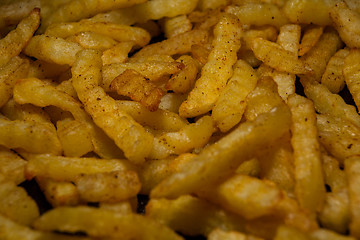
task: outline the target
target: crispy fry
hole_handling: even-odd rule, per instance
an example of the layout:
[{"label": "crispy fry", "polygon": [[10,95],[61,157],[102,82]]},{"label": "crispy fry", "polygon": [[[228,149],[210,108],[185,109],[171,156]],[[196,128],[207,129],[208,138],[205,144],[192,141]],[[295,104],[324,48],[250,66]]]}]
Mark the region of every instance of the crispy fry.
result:
[{"label": "crispy fry", "polygon": [[360,55],[360,51],[357,49],[351,49],[349,54],[345,59],[342,70],[343,70],[343,73],[346,84],[358,109],[359,109],[360,105],[360,96],[359,79],[358,81],[360,70],[360,62],[358,59]]},{"label": "crispy fry", "polygon": [[103,34],[99,34],[95,32],[90,31],[86,32],[87,31],[84,31],[77,33],[68,37],[63,37],[65,38],[72,41],[77,43],[84,48],[96,49],[101,50],[105,50],[110,48],[116,45],[118,43],[114,39],[110,37]]},{"label": "crispy fry", "polygon": [[304,31],[299,47],[298,55],[301,56],[305,55],[311,48],[315,46],[315,45],[318,41],[323,33],[324,27],[320,26],[315,26],[309,25]]},{"label": "crispy fry", "polygon": [[24,170],[27,163],[27,162],[15,153],[10,150],[6,148],[1,146],[0,149],[0,174],[5,176],[8,180],[10,180],[16,184],[18,184],[22,183],[25,179]]},{"label": "crispy fry", "polygon": [[123,42],[119,43],[113,47],[108,49],[103,52],[102,59],[103,65],[106,65],[114,63],[123,63],[128,59],[128,55],[134,45],[134,42]]}]

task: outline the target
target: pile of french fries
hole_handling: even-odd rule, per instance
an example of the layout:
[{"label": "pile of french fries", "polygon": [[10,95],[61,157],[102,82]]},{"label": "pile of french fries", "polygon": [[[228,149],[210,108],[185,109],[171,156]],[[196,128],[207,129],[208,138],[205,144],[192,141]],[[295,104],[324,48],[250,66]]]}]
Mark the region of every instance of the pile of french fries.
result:
[{"label": "pile of french fries", "polygon": [[[360,117],[358,111],[360,102],[360,2],[355,0],[62,0],[2,0],[0,4],[0,240],[74,239],[183,239],[189,236],[199,236],[211,240],[276,239],[344,240],[360,239]],[[27,181],[35,181],[52,208],[43,211],[25,186]],[[139,196],[148,196],[144,212],[137,211]]]}]

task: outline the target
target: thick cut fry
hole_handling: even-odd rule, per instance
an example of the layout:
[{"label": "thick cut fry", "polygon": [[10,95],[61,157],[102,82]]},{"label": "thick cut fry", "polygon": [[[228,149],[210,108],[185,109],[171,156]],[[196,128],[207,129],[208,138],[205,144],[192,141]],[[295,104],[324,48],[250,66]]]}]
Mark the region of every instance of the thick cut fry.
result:
[{"label": "thick cut fry", "polygon": [[249,64],[242,60],[238,60],[234,66],[234,72],[232,76],[229,80],[225,88],[221,93],[212,110],[212,117],[219,128],[222,132],[226,132],[239,123],[242,117],[246,107],[246,103],[245,100],[247,96],[255,87],[258,79],[257,75],[255,71]]},{"label": "thick cut fry", "polygon": [[293,52],[286,50],[278,44],[269,41],[261,38],[257,38],[253,40],[251,48],[257,58],[276,70],[296,74],[308,74],[312,73],[311,67],[306,64],[295,57]]},{"label": "thick cut fry", "polygon": [[97,22],[93,23],[88,21],[79,21],[81,22],[61,23],[53,24],[48,27],[45,32],[45,35],[57,37],[64,38],[84,32],[92,32],[100,34],[106,36],[110,37],[119,42],[123,42],[132,41],[138,46],[142,47],[149,43],[151,37],[148,32],[141,28],[124,25],[102,22]]},{"label": "thick cut fry", "polygon": [[190,92],[186,101],[181,105],[179,110],[180,116],[187,117],[194,117],[205,113],[212,109],[212,108],[219,96],[219,94],[224,88],[228,80],[231,76],[233,72],[232,66],[234,65],[237,59],[236,53],[240,48],[240,40],[242,33],[242,29],[239,20],[235,17],[231,15],[225,15],[214,28],[214,33],[213,48],[208,57],[208,61],[201,70],[201,77],[196,81],[194,89]]},{"label": "thick cut fry", "polygon": [[165,133],[158,137],[155,137],[152,151],[149,157],[155,159],[161,159],[167,157],[172,154],[179,154],[187,152],[195,148],[199,148],[204,146],[208,141],[215,130],[213,121],[210,116],[205,116],[201,118],[195,123],[191,124],[184,127],[176,132],[171,132]]},{"label": "thick cut fry", "polygon": [[[324,74],[322,75],[321,82],[324,85],[333,93],[338,93],[343,89],[345,85],[345,80],[343,75],[348,74],[347,69],[343,70],[345,62],[346,57],[350,54],[350,50],[346,48],[345,49],[341,49],[336,52],[330,59],[326,67]],[[348,62],[348,64],[354,64],[357,62],[355,61],[353,62]]]},{"label": "thick cut fry", "polygon": [[301,206],[309,210],[314,213],[319,210],[320,210],[323,205],[325,194],[324,180],[323,175],[319,142],[317,136],[315,109],[311,101],[298,95],[291,95],[288,100],[289,105],[292,113],[292,121],[293,121],[291,129],[292,135],[291,141],[294,151],[295,177],[295,194]]},{"label": "thick cut fry", "polygon": [[159,109],[153,113],[139,103],[133,101],[119,100],[118,99],[117,104],[119,108],[128,114],[138,122],[145,126],[148,126],[156,130],[162,130],[166,131],[173,132],[177,131],[186,126],[188,122],[177,114],[173,112],[167,110]]},{"label": "thick cut fry", "polygon": [[40,188],[43,192],[45,196],[47,201],[50,203],[52,207],[67,206],[74,206],[83,203],[80,199],[78,190],[74,184],[70,182],[58,181],[49,178],[37,177],[36,176],[36,181]]},{"label": "thick cut fry", "polygon": [[175,0],[171,1],[165,0],[153,0],[151,1],[147,1],[141,4],[138,4],[132,7],[127,8],[119,9],[106,13],[99,14],[94,17],[90,19],[91,21],[102,22],[106,21],[121,24],[132,25],[135,23],[143,23],[149,20],[156,20],[160,19],[164,17],[173,17],[185,14],[191,13],[195,8],[197,4],[198,0]]},{"label": "thick cut fry", "polygon": [[275,108],[271,111],[260,116],[252,122],[246,122],[214,144],[206,148],[196,157],[183,166],[180,172],[174,174],[160,183],[151,193],[151,197],[176,197],[182,194],[190,193],[225,178],[235,171],[239,164],[246,160],[250,159],[256,150],[270,143],[283,135],[290,128],[290,113],[287,107],[280,106]]},{"label": "thick cut fry", "polygon": [[336,3],[332,0],[288,0],[285,4],[283,10],[287,17],[292,23],[301,24],[314,24],[323,26],[327,25],[331,25],[331,20],[329,16],[329,11],[331,7]]},{"label": "thick cut fry", "polygon": [[151,44],[144,47],[130,58],[130,61],[136,61],[142,58],[154,55],[161,55],[168,54],[166,55],[184,54],[191,51],[192,45],[206,43],[208,40],[208,31],[204,30],[194,30],[180,34],[173,38],[167,39],[160,42]]},{"label": "thick cut fry", "polygon": [[27,163],[25,160],[20,157],[15,153],[9,150],[4,147],[0,147],[0,174],[4,175],[7,179],[15,183],[15,184],[19,184],[23,182],[25,179],[24,172],[25,166]]},{"label": "thick cut fry", "polygon": [[191,28],[193,27],[190,21],[186,15],[181,15],[171,18],[169,18],[165,19],[164,26],[163,25],[165,37],[168,38],[174,37],[179,34],[184,33],[193,29]]},{"label": "thick cut fry", "polygon": [[172,90],[173,92],[183,94],[188,92],[193,87],[194,83],[196,80],[198,73],[200,67],[196,60],[194,60],[191,56],[185,55],[183,55],[177,59],[177,62],[183,63],[185,67],[179,72],[174,74],[169,80],[165,86],[166,90]]},{"label": "thick cut fry", "polygon": [[77,43],[84,48],[97,49],[102,51],[110,48],[116,45],[117,43],[118,42],[111,37],[103,34],[100,34],[94,31],[95,32],[89,31],[81,31],[83,32],[74,33],[76,34],[66,37],[62,37],[66,39]]},{"label": "thick cut fry", "polygon": [[83,49],[79,44],[69,41],[64,40],[64,39],[51,36],[43,35],[36,35],[31,39],[26,47],[25,46],[24,53],[27,55],[42,60],[53,63],[56,63],[61,65],[66,64],[71,65],[75,62],[77,52]]},{"label": "thick cut fry", "polygon": [[252,28],[251,29],[244,31],[244,33],[242,38],[242,42],[241,49],[244,50],[250,50],[251,48],[252,41],[256,38],[260,37],[264,39],[266,39],[270,41],[276,41],[278,34],[278,30],[273,26],[260,26],[262,27]]},{"label": "thick cut fry", "polygon": [[304,77],[300,79],[303,86],[304,90],[306,96],[313,101],[316,111],[320,113],[328,114],[335,117],[343,118],[351,122],[360,128],[360,118],[356,110],[355,106],[350,105],[345,103],[345,102],[340,95],[331,93],[327,88],[327,87],[321,84],[312,81]]},{"label": "thick cut fry", "polygon": [[106,237],[121,239],[154,239],[179,240],[183,239],[169,228],[147,217],[136,214],[132,214],[124,215],[98,208],[81,206],[73,208],[67,207],[60,207],[47,212],[35,221],[33,225],[37,229],[49,231],[57,230],[63,232],[75,233],[76,232],[84,232],[93,237],[108,238]]},{"label": "thick cut fry", "polygon": [[101,78],[101,69],[102,65],[100,53],[94,50],[82,50],[78,56],[75,64],[72,69],[73,80],[73,85],[77,93],[79,98],[83,103],[86,109],[92,117],[94,122],[107,133],[108,136],[113,139],[118,147],[123,150],[126,157],[134,163],[142,163],[152,150],[153,136],[147,132],[141,125],[135,122],[133,118],[132,118],[118,107],[115,100],[106,94],[104,90],[98,85]]},{"label": "thick cut fry", "polygon": [[8,63],[0,68],[0,107],[1,107],[10,99],[13,94],[13,88],[15,84],[17,79],[22,78],[27,76],[29,68],[29,61],[21,58],[17,56],[16,56],[11,59],[10,59]]},{"label": "thick cut fry", "polygon": [[27,18],[23,19],[18,25],[16,29],[12,31],[4,38],[0,39],[0,66],[3,66],[10,61],[11,58],[18,55],[26,45],[29,41],[38,27],[40,23],[40,8],[35,8],[30,14]]},{"label": "thick cut fry", "polygon": [[108,49],[103,52],[102,59],[103,65],[106,65],[114,63],[123,63],[128,59],[128,55],[134,46],[134,42],[123,42],[119,43],[113,47]]},{"label": "thick cut fry", "polygon": [[305,65],[309,66],[313,70],[312,74],[307,77],[313,80],[320,82],[323,74],[330,59],[337,51],[339,49],[343,46],[343,44],[337,32],[330,28],[326,28],[316,45],[301,58]]},{"label": "thick cut fry", "polygon": [[[64,156],[71,157],[80,157],[94,150],[91,134],[88,130],[87,125],[83,122],[66,118],[68,119],[61,120],[56,123],[57,133],[59,139],[61,143],[63,150]],[[77,144],[80,143],[82,144]]]},{"label": "thick cut fry", "polygon": [[355,237],[358,238],[360,237],[360,230],[358,226],[359,226],[360,222],[360,192],[358,187],[360,183],[360,161],[359,156],[355,156],[353,157],[347,158],[345,161],[345,171],[347,176],[349,196],[350,208],[350,216],[351,214],[350,224],[349,229],[350,227],[350,234]]},{"label": "thick cut fry", "polygon": [[89,115],[84,110],[79,102],[69,95],[38,79],[34,78],[29,78],[18,81],[14,89],[14,98],[18,103],[23,104],[30,103],[40,107],[55,106],[60,108],[65,111],[69,111],[77,121],[85,124],[92,138],[92,143],[94,147],[94,151],[101,156],[105,158],[113,158],[123,156],[122,152],[106,134],[94,124]]},{"label": "thick cut fry", "polygon": [[93,1],[79,0],[69,1],[64,4],[58,8],[46,19],[42,25],[42,29],[44,29],[52,23],[65,22],[77,21],[83,18],[87,18],[93,16],[98,13],[102,12],[109,11],[115,8],[124,8],[129,7],[133,5],[145,2],[147,0],[97,0]]},{"label": "thick cut fry", "polygon": [[286,17],[279,8],[279,7],[273,4],[267,3],[245,3],[239,6],[228,6],[225,12],[233,14],[237,16],[243,25],[244,24],[255,25],[260,26],[268,24],[273,25],[279,27],[289,22]]},{"label": "thick cut fry", "polygon": [[360,50],[356,49],[351,49],[349,54],[345,59],[345,61],[343,67],[343,73],[346,84],[359,111],[360,105],[360,89],[359,85],[360,83],[359,79],[360,73],[360,59],[359,61],[360,54]]},{"label": "thick cut fry", "polygon": [[135,167],[126,160],[114,159],[81,158],[70,158],[59,156],[53,156],[45,154],[34,155],[26,155],[25,157],[28,161],[25,172],[26,178],[30,180],[32,178],[37,176],[50,178],[59,181],[71,181],[75,180],[78,175],[83,174],[93,174],[97,173],[106,172],[126,170],[131,170]]},{"label": "thick cut fry", "polygon": [[337,30],[341,38],[346,44],[349,48],[360,48],[360,14],[354,10],[349,8],[345,1],[338,1],[330,10],[329,15],[333,22],[335,27]]},{"label": "thick cut fry", "polygon": [[323,33],[324,27],[320,26],[316,26],[310,25],[304,31],[299,47],[298,55],[301,56],[305,55],[318,41]]},{"label": "thick cut fry", "polygon": [[126,69],[123,73],[118,76],[111,82],[110,86],[110,90],[117,92],[120,95],[127,96],[131,99],[140,103],[151,111],[156,111],[160,103],[163,93],[162,89],[158,87],[136,71],[131,69]]},{"label": "thick cut fry", "polygon": [[25,190],[21,187],[16,186],[16,184],[10,181],[6,180],[4,176],[0,174],[0,213],[5,216],[18,223],[25,225],[30,225],[39,215],[39,210],[35,202],[32,198],[28,196]]},{"label": "thick cut fry", "polygon": [[95,173],[91,174],[81,175],[76,178],[74,182],[78,190],[81,199],[87,202],[117,202],[128,199],[137,195],[141,187],[141,184],[138,177],[137,173],[133,171],[126,170],[124,171],[118,171]]}]

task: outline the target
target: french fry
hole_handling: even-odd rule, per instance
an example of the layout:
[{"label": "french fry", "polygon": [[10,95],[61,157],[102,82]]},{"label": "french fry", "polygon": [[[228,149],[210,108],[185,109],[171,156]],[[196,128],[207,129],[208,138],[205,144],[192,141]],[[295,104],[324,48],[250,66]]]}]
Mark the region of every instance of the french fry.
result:
[{"label": "french fry", "polygon": [[308,234],[305,233],[293,227],[285,225],[282,225],[278,227],[274,240],[278,240],[293,239],[304,240],[309,239]]},{"label": "french fry", "polygon": [[[338,93],[343,89],[345,85],[345,81],[343,71],[344,66],[346,57],[349,55],[349,49],[345,48],[346,49],[341,49],[336,52],[330,59],[326,67],[324,74],[322,75],[321,82],[324,85],[333,93]],[[347,68],[344,73],[349,74],[346,72]]]},{"label": "french fry", "polygon": [[186,15],[182,15],[171,18],[168,18],[164,20],[164,24],[163,25],[165,37],[168,38],[174,37],[179,34],[192,30],[192,26],[193,27],[190,21]]},{"label": "french fry", "polygon": [[358,187],[357,187],[359,183],[360,179],[360,173],[358,169],[359,169],[360,160],[358,156],[353,156],[355,157],[350,157],[345,160],[345,170],[347,178],[349,195],[350,221],[350,226],[349,224],[350,231],[350,235],[351,235],[356,238],[360,237],[359,227],[358,229],[360,218],[360,210],[359,205],[360,195]]},{"label": "french fry", "polygon": [[278,34],[278,29],[277,31],[276,27],[272,26],[268,25],[270,26],[263,26],[255,28],[252,28],[248,30],[244,31],[244,33],[242,37],[242,42],[241,49],[244,50],[250,50],[251,48],[251,44],[254,39],[258,37],[269,40],[270,41],[276,41]]},{"label": "french fry", "polygon": [[211,240],[228,240],[232,239],[234,240],[238,239],[249,240],[261,240],[262,238],[255,237],[251,235],[244,234],[236,231],[226,231],[219,229],[221,228],[217,228],[210,232],[209,236],[208,234],[208,239]]},{"label": "french fry", "polygon": [[145,157],[149,155],[152,149],[153,136],[147,132],[141,125],[137,123],[127,114],[117,107],[115,100],[108,96],[102,88],[98,85],[101,78],[101,69],[102,65],[100,53],[93,50],[83,50],[78,56],[72,71],[73,76],[72,81],[79,98],[83,103],[86,109],[92,117],[94,122],[101,128],[113,139],[117,146],[124,151],[125,156],[135,163],[140,163],[145,161]]},{"label": "french fry", "polygon": [[[161,239],[184,239],[168,228],[147,217],[135,214],[122,215],[106,210],[83,206],[76,207],[61,207],[51,210],[44,214],[33,223],[35,229],[50,231],[57,230],[63,232],[73,233],[81,231],[86,233],[90,236],[97,237],[105,237],[127,239],[142,239],[146,238]],[[140,227],[143,231],[138,231]]]},{"label": "french fry", "polygon": [[239,20],[235,17],[231,15],[225,15],[214,28],[214,33],[213,48],[208,57],[208,61],[201,70],[201,77],[196,81],[195,86],[190,93],[186,101],[181,104],[179,111],[180,116],[187,117],[194,117],[208,112],[213,106],[218,98],[219,94],[225,87],[226,83],[233,73],[232,67],[236,61],[236,53],[240,47],[240,40],[242,33],[242,29]]},{"label": "french fry", "polygon": [[329,15],[334,24],[334,26],[338,32],[341,38],[346,44],[349,48],[356,48],[360,47],[360,34],[359,30],[360,22],[360,18],[359,13],[349,8],[345,1],[338,1],[330,10]]},{"label": "french fry", "polygon": [[302,37],[301,40],[299,47],[298,55],[301,56],[305,55],[311,48],[315,46],[315,45],[318,41],[323,33],[324,27],[320,26],[314,26],[310,25],[305,29]]},{"label": "french fry", "polygon": [[349,54],[345,59],[345,61],[343,67],[343,73],[346,84],[358,109],[359,109],[360,105],[360,88],[358,87],[359,83],[358,78],[360,71],[360,61],[359,63],[358,58],[360,55],[360,51],[357,49],[351,49]]},{"label": "french fry", "polygon": [[40,60],[36,60],[34,61],[30,61],[30,65],[28,75],[27,77],[31,78],[48,79],[55,79],[61,74],[65,72],[69,69],[69,65],[62,65],[51,63],[44,61]]},{"label": "french fry", "polygon": [[7,26],[15,25],[19,23],[20,21],[28,16],[34,8],[40,8],[41,4],[39,0],[32,0],[28,1],[22,1],[10,2],[6,2],[0,6],[0,12],[2,12],[2,14],[0,18],[0,27],[1,29]]},{"label": "french fry", "polygon": [[78,34],[82,32],[92,32],[110,37],[119,42],[125,42],[132,41],[138,46],[142,47],[149,43],[150,40],[150,36],[148,32],[141,28],[133,27],[125,25],[116,24],[110,23],[99,22],[79,21],[81,22],[62,23],[58,23],[50,25],[45,31],[45,35],[61,38],[66,38],[70,36]]},{"label": "french fry", "polygon": [[340,169],[340,165],[338,160],[333,157],[323,153],[322,155],[323,163],[324,175],[325,179],[325,183],[331,188],[331,192],[335,192],[343,190],[347,185],[346,175],[344,171]]},{"label": "french fry", "polygon": [[195,44],[191,46],[191,53],[192,57],[198,61],[201,65],[202,66],[207,62],[208,56],[210,52],[210,50],[204,46],[199,44]]},{"label": "french fry", "polygon": [[53,179],[59,181],[72,181],[76,179],[76,177],[82,174],[93,174],[97,173],[106,172],[126,170],[131,170],[135,167],[126,160],[116,159],[107,159],[85,158],[73,158],[58,156],[53,156],[45,154],[30,155],[28,154],[24,157],[28,160],[28,164],[26,165],[25,174],[26,178],[30,180],[35,177],[44,177]]},{"label": "french fry", "polygon": [[73,35],[64,38],[71,41],[78,43],[81,47],[86,48],[102,50],[103,51],[112,47],[116,45],[117,41],[110,37],[105,35],[90,31],[81,31],[83,32],[76,33]]},{"label": "french fry", "polygon": [[29,15],[29,16],[23,19],[18,25],[16,29],[12,31],[5,37],[0,40],[0,65],[1,67],[8,63],[12,57],[19,55],[20,53],[29,41],[38,27],[40,23],[40,8],[35,8]]},{"label": "french fry", "polygon": [[128,59],[128,55],[131,50],[134,46],[134,42],[129,41],[131,42],[121,42],[111,48],[107,49],[108,50],[103,51],[102,59],[103,65],[106,65],[116,63],[123,63]]},{"label": "french fry", "polygon": [[247,96],[255,87],[257,83],[258,79],[257,75],[254,69],[248,64],[242,60],[238,60],[234,66],[234,72],[223,91],[221,93],[212,110],[212,117],[219,128],[222,132],[226,132],[239,123],[245,111],[246,106],[246,102],[245,100]]},{"label": "french fry", "polygon": [[310,234],[311,238],[317,240],[324,240],[328,239],[341,240],[355,240],[355,238],[351,236],[347,236],[341,235],[333,231],[325,229],[319,229],[315,231],[314,231],[311,233]]},{"label": "french fry", "polygon": [[120,201],[115,203],[110,203],[102,202],[99,204],[99,208],[112,211],[117,213],[125,215],[129,214],[134,213],[137,207],[138,201],[137,203],[137,198],[130,198],[132,199]]},{"label": "french fry", "polygon": [[154,138],[153,149],[149,157],[153,159],[160,159],[165,158],[173,154],[179,154],[187,152],[195,148],[199,148],[204,146],[208,141],[215,130],[213,121],[210,116],[204,116],[194,123],[186,126],[176,132],[171,132],[165,133],[159,136]]},{"label": "french fry", "polygon": [[246,160],[250,159],[257,149],[278,138],[286,132],[290,126],[290,113],[286,106],[278,106],[268,113],[259,116],[256,120],[239,125],[239,127],[220,140],[216,143],[206,148],[196,157],[190,161],[178,172],[167,178],[151,191],[150,197],[170,197],[174,198],[183,194],[194,192],[205,185],[210,184],[225,178],[231,174],[237,166]]},{"label": "french fry", "polygon": [[6,148],[1,146],[0,149],[0,173],[8,179],[16,184],[18,184],[22,183],[25,179],[24,170],[27,163],[27,162],[15,153],[10,150]]},{"label": "french fry", "polygon": [[316,45],[309,50],[301,59],[304,64],[308,66],[313,70],[311,75],[307,77],[319,82],[320,82],[323,74],[330,59],[343,45],[343,44],[337,32],[330,28],[326,28],[323,33]]},{"label": "french fry", "polygon": [[226,8],[226,12],[236,15],[238,17],[242,24],[257,25],[257,26],[262,25],[269,24],[274,26],[279,27],[289,22],[286,17],[279,8],[279,7],[273,4],[267,3],[245,3],[239,6],[233,6],[231,5]]},{"label": "french fry", "polygon": [[79,44],[70,41],[66,41],[65,39],[44,35],[35,35],[29,42],[23,51],[26,55],[52,63],[60,64],[61,65],[66,64],[71,65],[75,62],[77,52],[83,49]]},{"label": "french fry", "polygon": [[317,134],[315,109],[313,103],[309,100],[298,95],[291,95],[288,100],[288,104],[292,113],[292,120],[291,133],[292,131],[291,143],[294,150],[295,180],[295,194],[299,202],[301,207],[308,209],[313,213],[314,213],[322,208],[325,196],[325,191],[323,173],[321,161],[320,147]]},{"label": "french fry", "polygon": [[21,187],[19,187],[13,182],[6,180],[2,174],[0,177],[0,204],[1,202],[0,211],[1,215],[5,216],[18,223],[25,225],[30,225],[39,215],[39,210],[35,202],[32,198],[28,196],[25,190]]},{"label": "french fry", "polygon": [[138,102],[147,108],[151,111],[156,111],[160,103],[163,93],[162,89],[158,87],[136,71],[131,69],[126,69],[123,73],[116,77],[112,81],[110,85],[110,90],[117,92],[117,94],[130,97],[133,100]]}]

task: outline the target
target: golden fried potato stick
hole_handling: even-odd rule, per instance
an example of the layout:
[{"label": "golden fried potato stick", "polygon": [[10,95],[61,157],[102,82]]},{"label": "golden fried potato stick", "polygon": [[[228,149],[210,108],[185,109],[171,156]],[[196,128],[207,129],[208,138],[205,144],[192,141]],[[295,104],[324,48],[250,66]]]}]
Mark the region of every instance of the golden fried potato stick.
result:
[{"label": "golden fried potato stick", "polygon": [[50,25],[45,32],[45,35],[57,37],[64,38],[84,32],[92,32],[100,34],[106,36],[110,37],[119,42],[123,42],[132,41],[138,46],[142,47],[148,44],[151,37],[149,33],[145,30],[141,28],[124,25],[116,24],[105,22],[99,22],[79,21],[81,22],[62,23],[58,23]]},{"label": "golden fried potato stick", "polygon": [[18,155],[12,151],[4,147],[0,146],[0,174],[5,176],[7,180],[8,179],[16,184],[21,184],[25,179],[24,170],[27,163],[27,162]]},{"label": "golden fried potato stick", "polygon": [[53,209],[47,212],[35,221],[33,225],[35,229],[46,231],[54,231],[54,230],[71,233],[80,232],[84,232],[92,237],[106,238],[127,239],[127,240],[134,239],[182,240],[183,238],[176,234],[174,231],[152,219],[138,214],[132,214],[122,215],[105,209],[82,206],[76,207],[61,207]]},{"label": "golden fried potato stick", "polygon": [[204,30],[194,30],[180,34],[175,37],[164,40],[160,42],[151,44],[144,47],[135,54],[128,60],[131,62],[135,62],[142,58],[147,57],[154,55],[167,55],[184,54],[190,52],[192,45],[207,43],[209,35],[208,31]]},{"label": "golden fried potato stick", "polygon": [[155,111],[157,110],[163,95],[163,90],[152,83],[138,72],[134,70],[130,69],[126,69],[123,73],[118,76],[114,78],[110,85],[110,90],[114,91],[123,96],[127,96],[131,99],[140,103],[151,111]]},{"label": "golden fried potato stick", "polygon": [[131,7],[119,9],[114,10],[109,12],[97,14],[97,15],[90,19],[90,21],[99,22],[111,22],[121,24],[132,25],[135,23],[143,23],[149,20],[157,20],[166,17],[174,17],[179,15],[191,13],[195,8],[197,4],[198,0],[174,0],[170,1],[166,0],[153,0],[138,4]]},{"label": "golden fried potato stick", "polygon": [[128,55],[134,46],[134,42],[121,42],[116,45],[115,46],[104,51],[103,50],[102,59],[103,65],[106,65],[116,63],[123,63],[127,61],[128,57]]},{"label": "golden fried potato stick", "polygon": [[225,87],[228,80],[231,76],[233,72],[232,68],[237,59],[237,52],[241,47],[240,39],[242,35],[242,28],[239,21],[235,16],[228,14],[223,17],[214,28],[214,39],[212,43],[213,47],[209,55],[207,63],[203,67],[201,71],[201,77],[196,81],[195,86],[189,95],[186,101],[180,106],[179,113],[181,117],[191,117],[198,116],[207,112],[210,111],[218,98],[220,93]]},{"label": "golden fried potato stick", "polygon": [[320,210],[324,204],[325,194],[325,190],[320,147],[316,125],[316,115],[314,106],[310,99],[294,94],[288,98],[288,102],[292,115],[292,120],[291,133],[292,131],[291,143],[294,150],[295,180],[295,194],[299,202],[302,207],[309,210],[313,213]]},{"label": "golden fried potato stick", "polygon": [[135,163],[142,163],[152,150],[153,136],[149,133],[129,115],[118,107],[115,100],[106,94],[104,90],[99,85],[101,78],[101,69],[102,65],[100,52],[93,50],[83,50],[77,55],[77,59],[72,69],[72,82],[80,100],[84,105],[86,110],[91,116],[96,124],[106,132],[108,136],[114,140],[116,145],[121,149],[129,160]]},{"label": "golden fried potato stick", "polygon": [[111,37],[109,36],[91,31],[85,31],[83,32],[79,32],[64,38],[67,40],[69,40],[77,43],[84,48],[96,49],[99,50],[103,51],[112,47],[119,43]]},{"label": "golden fried potato stick", "polygon": [[40,8],[41,4],[40,0],[22,0],[20,1],[8,1],[4,6],[3,1],[1,6],[0,7],[0,12],[2,13],[0,17],[0,29],[3,29],[4,27],[18,24],[20,21],[28,16],[34,8]]},{"label": "golden fried potato stick", "polygon": [[77,21],[84,18],[88,18],[97,14],[98,13],[104,12],[112,10],[116,8],[124,8],[132,6],[137,4],[146,2],[146,0],[97,0],[93,1],[81,0],[76,0],[72,1],[69,1],[64,4],[60,6],[50,15],[45,18],[40,29],[44,30],[52,23],[66,22]]},{"label": "golden fried potato stick", "polygon": [[171,18],[165,18],[163,25],[163,29],[165,36],[165,38],[169,38],[174,37],[179,34],[192,30],[192,24],[187,15],[181,15]]},{"label": "golden fried potato stick", "polygon": [[17,79],[23,78],[27,76],[29,69],[29,61],[25,59],[23,59],[17,56],[16,56],[12,58],[11,58],[7,64],[1,67],[0,68],[0,107],[1,107],[10,99],[13,94],[13,88],[15,84]]},{"label": "golden fried potato stick", "polygon": [[4,66],[11,58],[20,54],[20,53],[32,37],[35,32],[39,26],[40,22],[40,8],[35,8],[29,15],[29,16],[25,18],[18,24],[16,29],[12,31],[6,36],[0,40],[0,66]]},{"label": "golden fried potato stick", "polygon": [[246,234],[236,231],[227,231],[223,230],[220,228],[215,228],[215,229],[211,231],[207,237],[208,240],[215,240],[234,239],[255,240],[263,240],[263,238],[259,238],[251,235]]},{"label": "golden fried potato stick", "polygon": [[[105,133],[95,125],[88,114],[84,110],[80,102],[66,93],[56,89],[55,87],[46,84],[45,82],[35,78],[26,78],[18,81],[14,89],[14,97],[15,101],[21,104],[30,103],[40,107],[55,106],[65,111],[69,111],[77,121],[85,124],[87,129],[91,136],[95,152],[102,157],[107,158],[117,158],[123,155],[121,151]],[[38,97],[34,97],[35,94]]]},{"label": "golden fried potato stick", "polygon": [[269,113],[265,113],[261,115],[253,121],[246,122],[214,144],[204,149],[201,153],[186,164],[180,171],[165,179],[151,191],[150,197],[169,197],[174,198],[184,194],[191,193],[203,187],[208,186],[230,175],[243,162],[251,158],[257,150],[277,139],[290,129],[290,112],[287,106],[282,105],[272,109]]},{"label": "golden fried potato stick", "polygon": [[358,113],[359,112],[360,102],[360,88],[359,86],[360,82],[359,78],[360,74],[360,59],[359,61],[360,54],[360,50],[356,48],[352,48],[354,49],[351,49],[349,54],[345,59],[345,61],[342,70],[346,84],[358,109]]},{"label": "golden fried potato stick", "polygon": [[338,1],[330,10],[329,15],[333,22],[335,27],[339,34],[341,38],[346,44],[349,48],[360,48],[360,29],[359,31],[360,23],[360,14],[354,10],[350,9],[348,5],[347,5],[345,1]]},{"label": "golden fried potato stick", "polygon": [[317,43],[321,36],[324,30],[324,27],[320,26],[316,26],[310,25],[304,29],[304,32],[300,42],[298,54],[299,56],[303,56],[305,54]]}]

